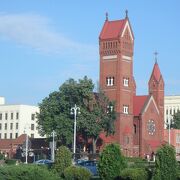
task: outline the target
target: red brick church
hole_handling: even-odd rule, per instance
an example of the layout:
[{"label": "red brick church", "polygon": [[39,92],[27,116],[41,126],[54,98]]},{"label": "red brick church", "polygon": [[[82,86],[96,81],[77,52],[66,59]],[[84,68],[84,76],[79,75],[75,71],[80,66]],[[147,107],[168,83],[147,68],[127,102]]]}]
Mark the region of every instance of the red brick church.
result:
[{"label": "red brick church", "polygon": [[[136,95],[136,83],[133,74],[133,65],[134,43],[134,36],[127,12],[125,19],[112,21],[108,20],[108,16],[106,13],[106,19],[100,34],[99,39],[100,68],[100,87],[110,99],[116,101],[116,106],[115,108],[118,115],[115,125],[116,131],[113,137],[105,137],[102,135],[101,137],[105,143],[118,142],[121,146],[123,153],[127,156],[144,156],[156,151],[163,141],[164,117],[164,81],[157,62],[156,60],[148,83],[149,89],[148,95]],[[143,67],[141,69],[143,72]]]}]

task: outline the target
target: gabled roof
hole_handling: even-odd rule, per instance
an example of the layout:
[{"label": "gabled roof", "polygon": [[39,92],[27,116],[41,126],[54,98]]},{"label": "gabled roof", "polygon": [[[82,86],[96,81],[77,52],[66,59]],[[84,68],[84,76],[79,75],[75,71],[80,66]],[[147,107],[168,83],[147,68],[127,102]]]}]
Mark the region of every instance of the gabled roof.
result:
[{"label": "gabled roof", "polygon": [[100,34],[99,38],[103,40],[104,39],[110,39],[117,38],[122,32],[124,27],[127,20],[125,19],[121,20],[111,21],[106,20],[108,21],[105,21],[105,22],[102,30]]},{"label": "gabled roof", "polygon": [[148,95],[143,95],[145,96],[134,96],[133,99],[133,112],[134,116],[139,116],[139,115],[143,109],[143,107],[144,107],[146,102],[148,98]]},{"label": "gabled roof", "polygon": [[153,72],[152,70],[152,75],[150,76],[154,76],[155,79],[159,82],[159,81],[161,77],[161,74],[157,61],[154,65]]}]

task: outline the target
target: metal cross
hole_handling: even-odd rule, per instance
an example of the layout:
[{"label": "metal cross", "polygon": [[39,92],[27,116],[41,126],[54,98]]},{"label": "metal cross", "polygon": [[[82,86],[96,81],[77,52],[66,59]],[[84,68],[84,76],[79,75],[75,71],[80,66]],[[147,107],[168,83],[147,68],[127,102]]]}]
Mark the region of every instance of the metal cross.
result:
[{"label": "metal cross", "polygon": [[154,52],[155,58],[155,63],[157,63],[157,58],[158,52],[156,51]]}]

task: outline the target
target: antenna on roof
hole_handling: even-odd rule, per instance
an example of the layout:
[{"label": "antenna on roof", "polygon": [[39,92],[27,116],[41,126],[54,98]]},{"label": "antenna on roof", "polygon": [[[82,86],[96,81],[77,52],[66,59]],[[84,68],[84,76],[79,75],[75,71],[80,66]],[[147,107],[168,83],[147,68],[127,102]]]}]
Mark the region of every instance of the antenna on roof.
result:
[{"label": "antenna on roof", "polygon": [[106,12],[106,21],[108,21],[108,12]]},{"label": "antenna on roof", "polygon": [[155,63],[157,63],[157,58],[158,52],[156,51],[154,52],[155,58]]},{"label": "antenna on roof", "polygon": [[128,10],[126,8],[125,15],[126,13],[126,18],[128,18]]}]

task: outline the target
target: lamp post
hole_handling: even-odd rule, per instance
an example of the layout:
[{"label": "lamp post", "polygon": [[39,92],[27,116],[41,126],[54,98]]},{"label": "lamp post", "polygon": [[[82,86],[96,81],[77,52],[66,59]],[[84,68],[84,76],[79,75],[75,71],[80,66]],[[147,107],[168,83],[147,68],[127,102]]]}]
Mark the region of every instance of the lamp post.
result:
[{"label": "lamp post", "polygon": [[26,135],[25,149],[25,164],[28,164],[28,137],[27,128],[29,128],[29,126],[27,123],[26,126],[24,128],[24,132]]},{"label": "lamp post", "polygon": [[77,105],[76,107],[76,103],[75,106],[71,108],[71,114],[74,115],[74,137],[73,148],[74,160],[75,160],[76,146],[76,123],[77,113],[80,114],[80,109]]},{"label": "lamp post", "polygon": [[54,163],[55,157],[54,159],[55,155],[55,143],[54,139],[55,135],[55,131],[53,130],[52,134],[53,138],[52,147],[52,160]]}]

